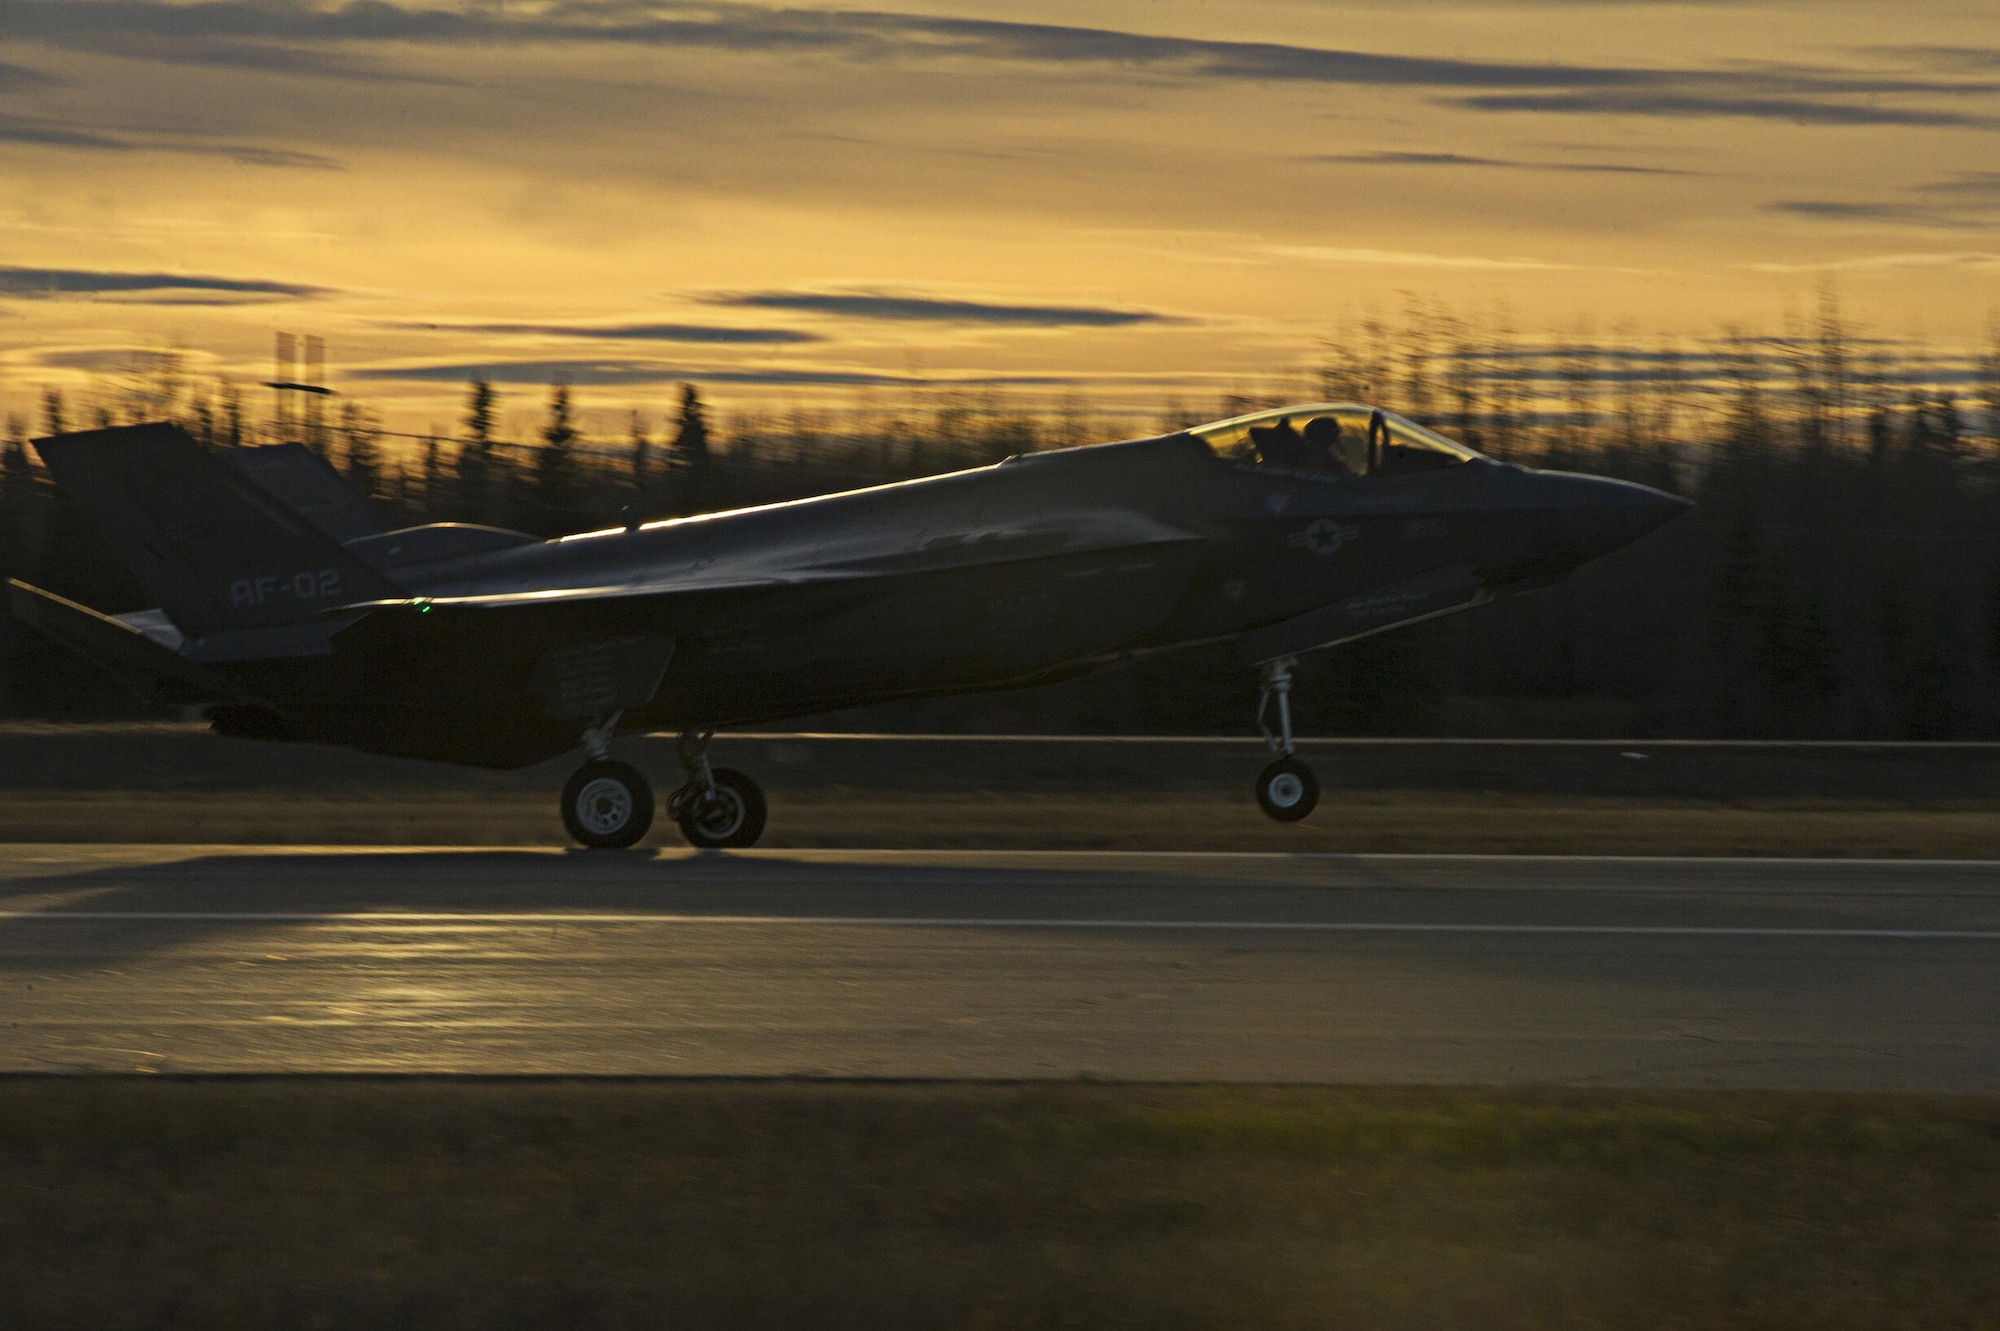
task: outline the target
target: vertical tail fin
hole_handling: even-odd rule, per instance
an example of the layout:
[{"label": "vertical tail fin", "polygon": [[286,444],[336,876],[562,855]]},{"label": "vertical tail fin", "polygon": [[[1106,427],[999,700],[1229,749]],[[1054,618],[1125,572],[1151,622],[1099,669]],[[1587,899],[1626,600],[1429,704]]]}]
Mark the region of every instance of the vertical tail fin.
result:
[{"label": "vertical tail fin", "polygon": [[392,524],[372,501],[348,485],[324,458],[297,442],[228,449],[218,456],[254,481],[260,489],[341,544],[390,531]]},{"label": "vertical tail fin", "polygon": [[239,471],[204,450],[175,424],[157,423],[63,434],[33,441],[56,481],[109,540],[179,628],[189,636],[307,622],[326,609],[350,602],[402,596],[400,589]]}]

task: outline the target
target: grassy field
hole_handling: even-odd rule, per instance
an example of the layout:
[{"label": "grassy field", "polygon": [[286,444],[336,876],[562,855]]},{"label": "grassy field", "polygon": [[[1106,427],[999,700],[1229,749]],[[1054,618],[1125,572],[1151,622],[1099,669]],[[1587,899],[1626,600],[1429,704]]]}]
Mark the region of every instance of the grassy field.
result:
[{"label": "grassy field", "polygon": [[2000,1101],[1730,1094],[800,1083],[21,1079],[0,1083],[0,1324],[27,1327],[659,1327],[1970,1328],[2000,1324]]},{"label": "grassy field", "polygon": [[[1137,793],[948,792],[934,796],[834,790],[775,795],[764,847],[1129,849],[2000,858],[2000,802],[1888,803],[1866,801],[1688,800],[1420,791],[1330,792],[1306,822],[1279,826],[1260,816],[1244,791]],[[303,792],[281,795],[228,792],[101,791],[0,793],[0,841],[330,844],[565,845],[551,792]],[[680,845],[677,832],[662,818],[647,843]]]}]

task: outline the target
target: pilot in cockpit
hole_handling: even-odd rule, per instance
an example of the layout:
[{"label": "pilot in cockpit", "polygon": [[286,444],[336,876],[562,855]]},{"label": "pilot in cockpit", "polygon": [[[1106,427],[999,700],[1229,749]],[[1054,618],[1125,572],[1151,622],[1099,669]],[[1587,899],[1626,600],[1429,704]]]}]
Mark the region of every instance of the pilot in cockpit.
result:
[{"label": "pilot in cockpit", "polygon": [[1290,424],[1289,419],[1282,418],[1273,425],[1262,428],[1252,427],[1250,433],[1260,464],[1276,467],[1297,468],[1304,464],[1306,457],[1305,443],[1298,430]]},{"label": "pilot in cockpit", "polygon": [[1338,420],[1330,416],[1318,416],[1308,421],[1302,433],[1303,464],[1307,469],[1334,475],[1351,475],[1351,469],[1339,450],[1341,426]]}]

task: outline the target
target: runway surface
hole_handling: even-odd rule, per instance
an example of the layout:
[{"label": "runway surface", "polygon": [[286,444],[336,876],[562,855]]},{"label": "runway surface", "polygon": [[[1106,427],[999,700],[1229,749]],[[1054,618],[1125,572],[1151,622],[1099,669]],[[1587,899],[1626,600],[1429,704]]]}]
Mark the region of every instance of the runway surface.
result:
[{"label": "runway surface", "polygon": [[2000,1091],[2000,863],[987,852],[564,853],[509,850],[0,846],[0,1071],[548,1073],[1491,1083]]}]

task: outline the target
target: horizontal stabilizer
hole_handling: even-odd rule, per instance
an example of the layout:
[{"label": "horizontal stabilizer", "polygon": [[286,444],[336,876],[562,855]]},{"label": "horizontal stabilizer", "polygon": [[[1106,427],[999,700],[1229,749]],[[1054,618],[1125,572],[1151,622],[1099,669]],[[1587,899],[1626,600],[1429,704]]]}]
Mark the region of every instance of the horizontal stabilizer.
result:
[{"label": "horizontal stabilizer", "polygon": [[190,661],[132,625],[18,580],[8,579],[9,608],[17,620],[66,645],[115,674],[141,701],[167,703],[255,701],[254,696],[219,674]]}]

